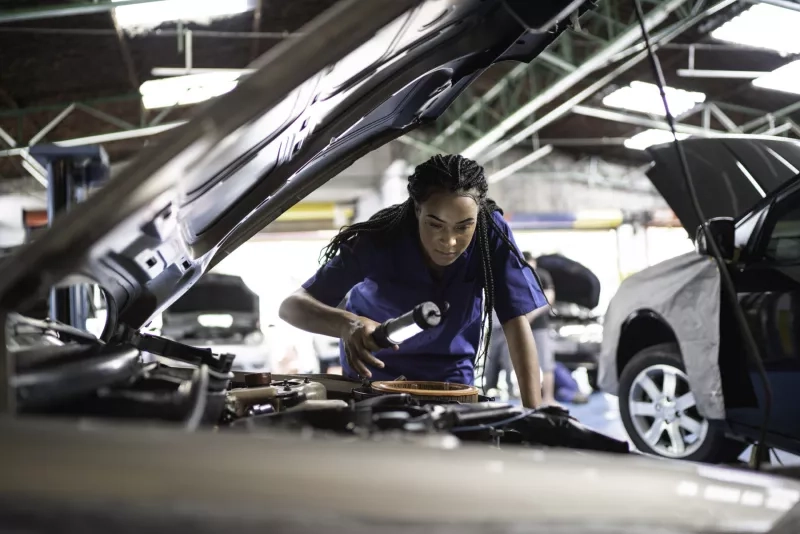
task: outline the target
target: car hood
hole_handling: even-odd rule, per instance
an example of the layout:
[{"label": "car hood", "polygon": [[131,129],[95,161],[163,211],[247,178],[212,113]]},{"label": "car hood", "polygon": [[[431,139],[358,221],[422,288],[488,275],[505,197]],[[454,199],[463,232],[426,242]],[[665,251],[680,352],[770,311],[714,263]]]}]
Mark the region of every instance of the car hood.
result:
[{"label": "car hood", "polygon": [[[736,136],[717,138],[698,138],[681,141],[689,167],[690,173],[703,214],[707,218],[727,216],[737,217],[745,213],[767,195],[797,175],[800,168],[800,143],[786,139],[740,136]],[[678,156],[672,142],[647,149],[654,162],[647,175],[664,198],[689,234],[693,239],[700,222],[694,211]]]},{"label": "car hood", "polygon": [[[189,433],[176,429],[140,428],[94,424],[82,427],[11,419],[1,421],[0,464],[0,521],[26,531],[47,530],[54,518],[68,517],[81,525],[108,525],[111,518],[124,522],[129,530],[183,531],[190,521],[201,532],[215,532],[235,524],[239,532],[260,532],[265,524],[277,531],[301,533],[331,529],[355,533],[482,532],[635,533],[766,532],[775,527],[800,498],[800,484],[793,480],[750,471],[662,459],[560,450],[493,449],[459,443],[450,436],[398,436],[374,442],[345,439],[316,439],[273,432],[254,440],[252,434],[203,432]],[[53,455],[53,443],[58,443],[59,453]],[[402,466],[400,475],[391,466]]]},{"label": "car hood", "polygon": [[547,271],[551,276],[555,290],[555,297],[557,302],[575,304],[590,310],[598,306],[600,293],[600,281],[592,271],[580,263],[559,254],[542,255],[537,258],[537,265]]},{"label": "car hood", "polygon": [[74,281],[71,275],[88,277],[106,289],[120,322],[137,329],[186,291],[202,274],[294,204],[368,152],[436,118],[486,67],[503,60],[531,61],[561,33],[574,10],[588,9],[593,1],[559,0],[343,0],[301,30],[301,36],[280,42],[252,66],[256,71],[229,93],[207,104],[187,124],[168,132],[157,144],[147,148],[95,195],[54,221],[53,227],[4,265],[0,279],[0,309],[15,309],[36,296],[42,296],[54,283]]}]

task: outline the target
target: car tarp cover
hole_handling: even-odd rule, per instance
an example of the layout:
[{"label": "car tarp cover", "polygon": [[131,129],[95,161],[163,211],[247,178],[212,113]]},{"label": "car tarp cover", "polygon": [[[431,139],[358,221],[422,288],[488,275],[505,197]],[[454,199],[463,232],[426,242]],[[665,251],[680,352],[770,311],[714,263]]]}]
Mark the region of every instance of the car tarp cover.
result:
[{"label": "car tarp cover", "polygon": [[[707,218],[727,216],[736,217],[745,213],[764,197],[797,174],[800,167],[800,144],[793,140],[737,137],[697,139],[681,141],[703,215]],[[700,222],[693,208],[680,162],[673,143],[651,147],[647,150],[655,163],[646,174],[693,239]]]},{"label": "car tarp cover", "polygon": [[711,258],[691,252],[665,261],[641,271],[624,280],[609,305],[604,320],[604,332],[601,351],[598,384],[603,391],[616,395],[618,391],[617,351],[622,327],[631,314],[640,310],[649,310],[661,316],[672,328],[678,341],[683,358],[690,387],[695,396],[698,412],[708,419],[724,419],[726,415],[720,370],[718,365],[720,298],[720,276],[715,261]]}]

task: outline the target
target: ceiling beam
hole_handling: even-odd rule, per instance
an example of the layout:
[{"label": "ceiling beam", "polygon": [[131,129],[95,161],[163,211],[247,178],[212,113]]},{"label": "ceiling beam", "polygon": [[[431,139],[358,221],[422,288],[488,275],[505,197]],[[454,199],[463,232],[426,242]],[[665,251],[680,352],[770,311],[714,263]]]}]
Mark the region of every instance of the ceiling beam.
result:
[{"label": "ceiling beam", "polygon": [[[53,141],[52,144],[65,147],[80,146],[118,141],[138,138],[152,136],[180,126],[186,123],[186,121],[179,121],[161,125],[102,134],[79,138],[57,141]],[[16,147],[6,150],[0,150],[0,157],[19,156],[30,147]]]},{"label": "ceiling beam", "polygon": [[[461,152],[466,157],[474,159],[502,139],[504,135],[535,113],[544,106],[561,96],[583,80],[590,74],[608,65],[610,58],[637,43],[641,37],[641,31],[638,25],[631,25],[625,32],[574,70],[567,74],[508,117],[481,138]],[[650,10],[645,17],[645,26],[651,30],[666,20],[670,15],[688,0],[667,0],[662,4]]]},{"label": "ceiling beam", "polygon": [[[582,90],[509,138],[492,147],[479,160],[483,162],[487,162],[501,155],[550,124],[558,120],[570,112],[575,106],[580,104],[611,83],[619,76],[635,66],[649,54],[646,50],[641,50],[610,72]],[[654,50],[676,38],[701,20],[722,10],[736,2],[736,0],[722,0],[703,13],[675,25],[662,34],[661,38],[652,42],[652,46]]]},{"label": "ceiling beam", "polygon": [[[669,125],[666,121],[654,119],[648,117],[635,115],[607,109],[596,108],[585,106],[575,106],[572,110],[573,113],[584,116],[642,127],[670,131]],[[679,124],[675,123],[675,132],[690,135],[704,137],[722,135],[726,135],[727,132],[689,125]]]}]

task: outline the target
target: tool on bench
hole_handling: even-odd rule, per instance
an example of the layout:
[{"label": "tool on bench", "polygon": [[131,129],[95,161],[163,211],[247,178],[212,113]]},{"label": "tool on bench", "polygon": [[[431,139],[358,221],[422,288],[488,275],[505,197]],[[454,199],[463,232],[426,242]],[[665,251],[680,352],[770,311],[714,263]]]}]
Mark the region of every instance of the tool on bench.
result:
[{"label": "tool on bench", "polygon": [[385,321],[372,334],[373,339],[380,348],[388,348],[402,343],[425,330],[438,326],[441,322],[449,307],[448,303],[444,303],[441,309],[434,302],[425,302],[416,306],[410,311],[398,317]]}]

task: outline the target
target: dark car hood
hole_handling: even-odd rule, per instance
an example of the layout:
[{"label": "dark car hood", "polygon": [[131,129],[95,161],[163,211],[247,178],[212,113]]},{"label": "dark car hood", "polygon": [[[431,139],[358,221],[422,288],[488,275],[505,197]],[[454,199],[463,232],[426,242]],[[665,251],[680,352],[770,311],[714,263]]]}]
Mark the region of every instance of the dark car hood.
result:
[{"label": "dark car hood", "polygon": [[601,288],[599,279],[592,271],[580,263],[559,254],[542,255],[537,258],[537,266],[542,268],[550,274],[553,280],[556,302],[576,304],[585,308],[592,309],[598,306]]},{"label": "dark car hood", "polygon": [[283,41],[251,65],[257,70],[233,91],[206,105],[189,123],[165,134],[160,142],[148,148],[88,200],[54,221],[54,226],[5,265],[0,276],[0,309],[14,309],[72,275],[83,275],[101,284],[108,292],[120,321],[137,329],[187,290],[202,274],[294,204],[368,152],[440,116],[450,103],[487,67],[502,60],[531,61],[563,31],[573,9],[587,9],[593,1],[556,0],[343,0],[301,30],[301,36]]},{"label": "dark car hood", "polygon": [[[698,138],[681,141],[688,161],[691,176],[703,214],[707,218],[726,216],[736,217],[745,213],[766,195],[797,175],[800,165],[800,143],[793,140],[761,137],[732,137]],[[693,238],[700,223],[693,208],[677,153],[672,143],[652,147],[648,149],[654,163],[647,174],[658,191],[664,198],[689,234]]]}]

